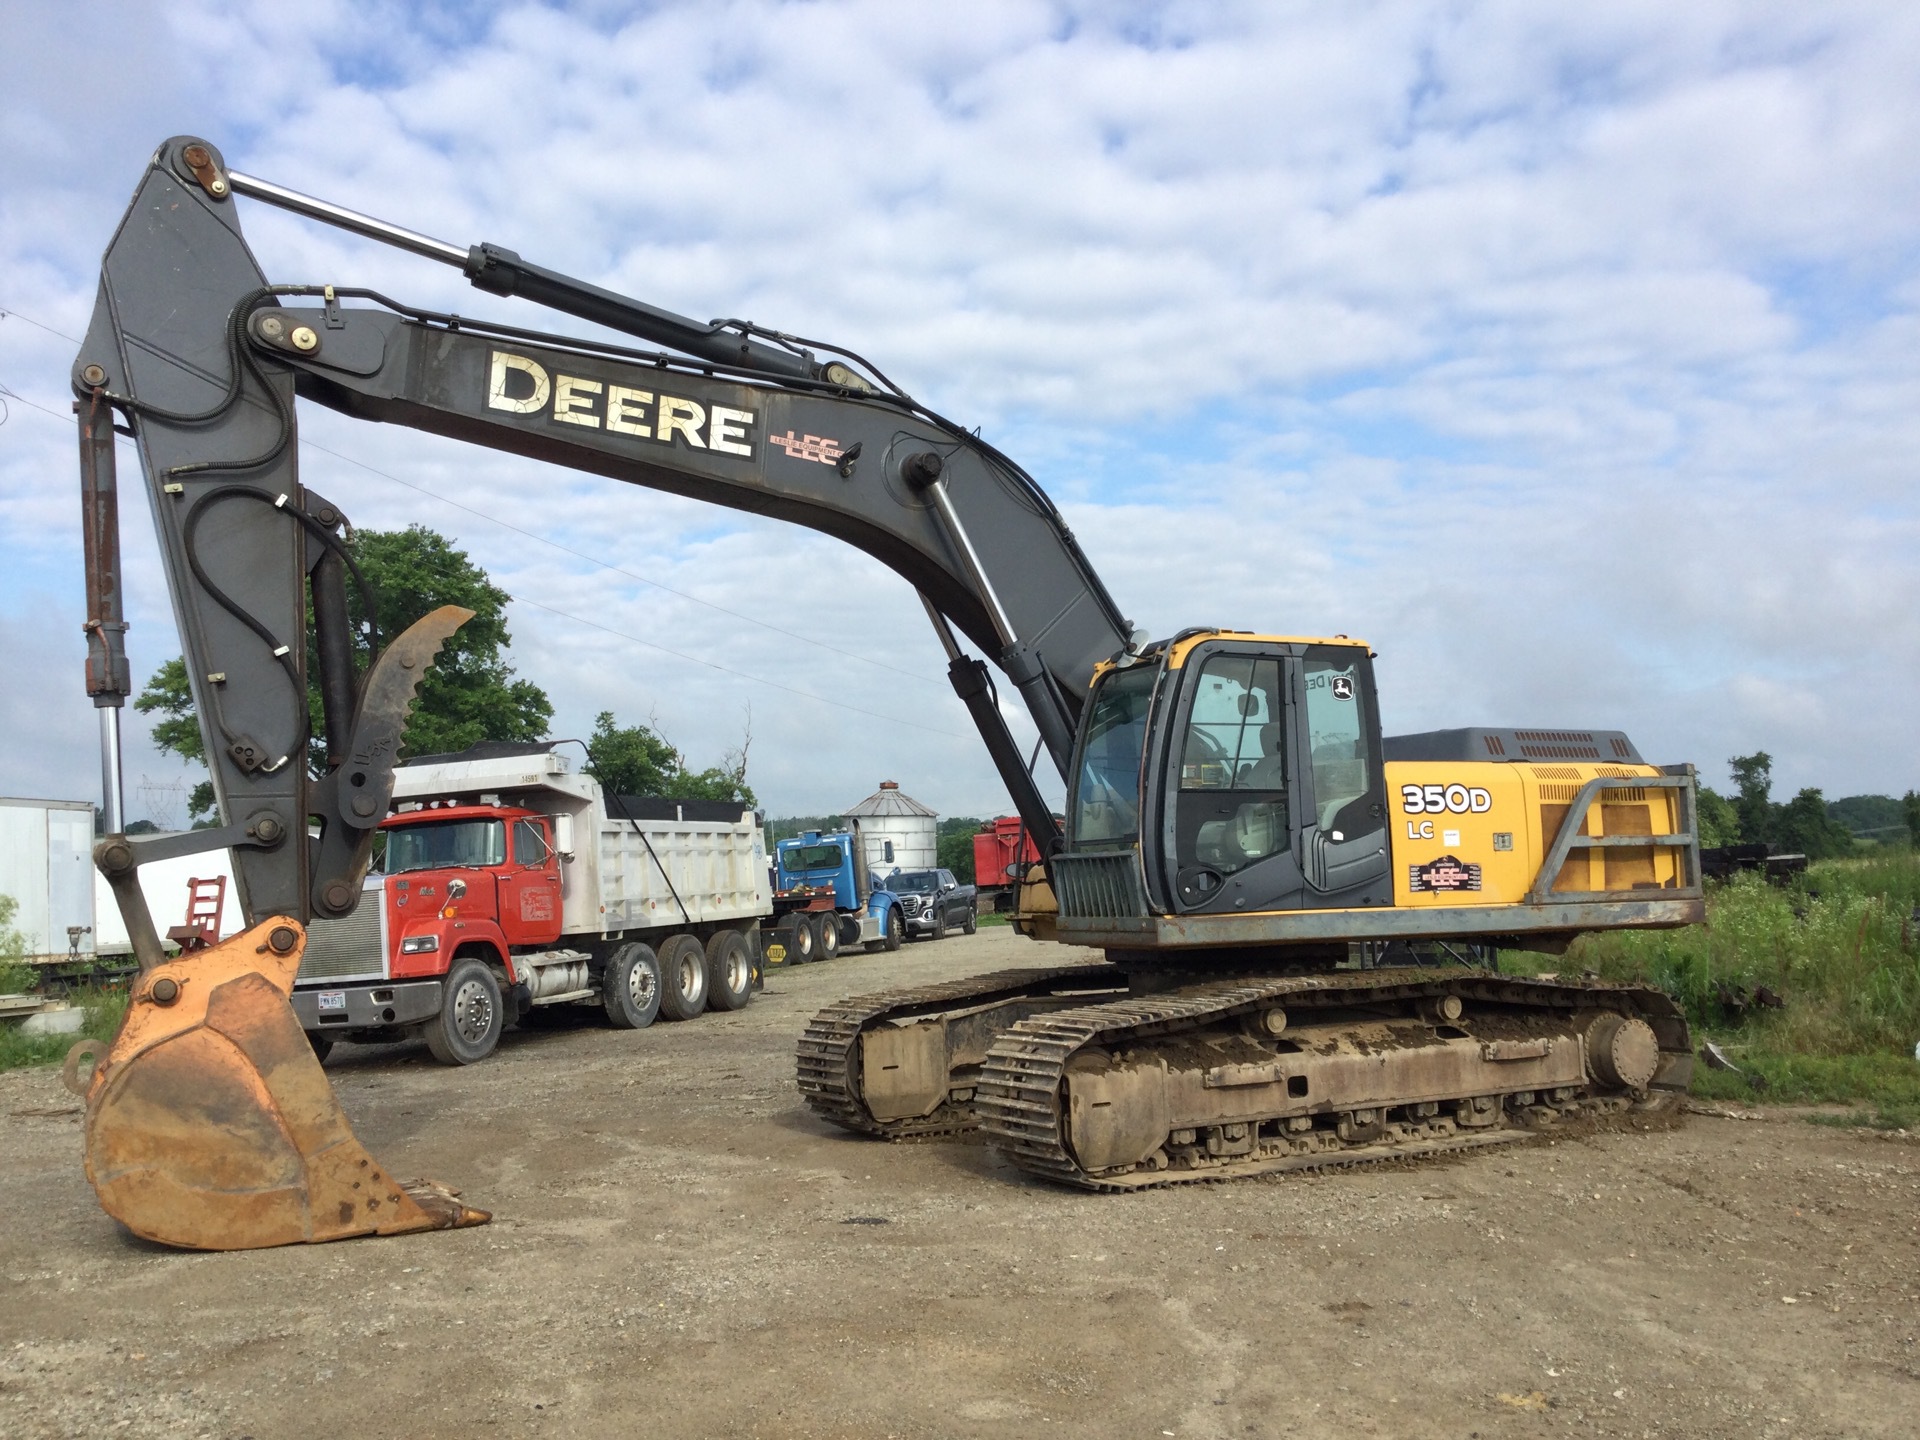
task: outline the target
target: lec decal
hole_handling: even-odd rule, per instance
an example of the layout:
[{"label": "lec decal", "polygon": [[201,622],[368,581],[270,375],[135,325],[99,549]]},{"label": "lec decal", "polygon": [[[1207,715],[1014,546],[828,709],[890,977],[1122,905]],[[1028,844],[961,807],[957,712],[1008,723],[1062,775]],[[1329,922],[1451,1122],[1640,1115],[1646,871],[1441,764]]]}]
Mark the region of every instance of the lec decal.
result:
[{"label": "lec decal", "polygon": [[1481,867],[1477,864],[1467,863],[1450,854],[1424,864],[1414,864],[1409,866],[1409,890],[1415,892],[1450,892],[1465,891],[1478,892],[1481,888]]},{"label": "lec decal", "polygon": [[545,366],[527,356],[496,350],[491,355],[487,393],[487,408],[518,414],[549,413],[551,420],[672,446],[677,436],[686,447],[752,459],[755,413],[717,405],[707,406],[687,398],[564,374],[550,374]]},{"label": "lec decal", "polygon": [[1490,791],[1480,787],[1469,787],[1455,783],[1450,785],[1401,785],[1403,810],[1408,814],[1487,813],[1492,807]]}]

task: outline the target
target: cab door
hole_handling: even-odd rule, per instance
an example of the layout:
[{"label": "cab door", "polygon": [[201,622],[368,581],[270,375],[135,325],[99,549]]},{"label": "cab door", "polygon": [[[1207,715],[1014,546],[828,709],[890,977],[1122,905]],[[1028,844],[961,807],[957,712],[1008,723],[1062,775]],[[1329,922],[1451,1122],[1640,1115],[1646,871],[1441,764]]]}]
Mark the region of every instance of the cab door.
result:
[{"label": "cab door", "polygon": [[500,924],[509,945],[551,945],[561,934],[561,878],[548,818],[518,818],[511,825],[511,851],[509,862],[499,880]]},{"label": "cab door", "polygon": [[1160,830],[1165,891],[1175,911],[1190,913],[1235,913],[1299,906],[1305,882],[1298,859],[1297,688],[1295,659],[1280,647],[1249,641],[1210,642],[1191,651],[1182,670],[1167,744]]},{"label": "cab door", "polygon": [[1301,739],[1305,754],[1302,775],[1301,857],[1312,908],[1391,903],[1390,865],[1380,728],[1369,656],[1364,648],[1347,646],[1307,646],[1299,662]]}]

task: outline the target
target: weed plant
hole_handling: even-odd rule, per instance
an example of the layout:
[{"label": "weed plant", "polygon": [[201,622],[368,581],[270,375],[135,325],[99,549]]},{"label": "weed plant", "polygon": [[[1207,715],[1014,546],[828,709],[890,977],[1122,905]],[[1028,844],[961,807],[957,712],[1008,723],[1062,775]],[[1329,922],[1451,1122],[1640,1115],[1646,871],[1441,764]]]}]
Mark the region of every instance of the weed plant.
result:
[{"label": "weed plant", "polygon": [[[1709,887],[1706,924],[1675,931],[1625,931],[1583,935],[1559,961],[1518,953],[1502,954],[1503,968],[1522,974],[1551,968],[1574,976],[1591,970],[1604,979],[1652,984],[1670,993],[1684,1008],[1697,1038],[1712,1038],[1757,1080],[1698,1067],[1695,1092],[1709,1097],[1821,1102],[1872,1101],[1888,1123],[1920,1115],[1920,921],[1920,855],[1906,850],[1872,858],[1818,862],[1787,887],[1773,887],[1754,874]],[[1785,1001],[1783,1008],[1728,1008],[1728,994],[1751,996],[1763,986]]]},{"label": "weed plant", "polygon": [[80,1034],[33,1036],[22,1034],[18,1022],[0,1023],[0,1070],[60,1063],[73,1045],[85,1037],[109,1042],[117,1032],[129,998],[125,989],[75,990],[69,998],[72,1004],[85,1009],[86,1019]]}]

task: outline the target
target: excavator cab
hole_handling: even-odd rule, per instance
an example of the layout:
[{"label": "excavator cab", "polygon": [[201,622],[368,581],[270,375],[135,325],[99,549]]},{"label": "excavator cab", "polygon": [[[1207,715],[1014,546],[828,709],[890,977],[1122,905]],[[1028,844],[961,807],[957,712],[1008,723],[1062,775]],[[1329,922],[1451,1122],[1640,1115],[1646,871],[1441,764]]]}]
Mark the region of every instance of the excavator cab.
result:
[{"label": "excavator cab", "polygon": [[1357,642],[1262,637],[1232,632],[1200,632],[1148,650],[1133,662],[1104,669],[1086,708],[1068,811],[1067,844],[1070,855],[1141,851],[1149,907],[1161,914],[1223,914],[1392,904],[1380,725],[1369,651]]}]

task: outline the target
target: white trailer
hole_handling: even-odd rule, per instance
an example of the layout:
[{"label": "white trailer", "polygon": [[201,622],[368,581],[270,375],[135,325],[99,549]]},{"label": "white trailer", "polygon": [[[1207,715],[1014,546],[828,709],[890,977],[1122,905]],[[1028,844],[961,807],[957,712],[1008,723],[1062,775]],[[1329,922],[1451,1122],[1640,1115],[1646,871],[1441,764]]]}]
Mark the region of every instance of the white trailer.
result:
[{"label": "white trailer", "polygon": [[[230,851],[224,849],[147,862],[138,871],[139,881],[158,933],[164,937],[174,928],[190,923],[190,902],[196,883],[220,885],[221,900],[216,939],[226,939],[246,928],[243,910],[236,888]],[[107,879],[89,862],[93,874],[94,952],[100,956],[132,956],[132,943]]]},{"label": "white trailer", "polygon": [[91,956],[95,949],[92,846],[94,837],[94,806],[88,802],[0,797],[0,892],[17,902],[12,928],[25,938],[27,959],[44,962]]},{"label": "white trailer", "polygon": [[616,1026],[628,1028],[746,1004],[759,980],[759,930],[774,911],[759,817],[739,803],[612,798],[549,746],[496,744],[405,764],[397,772],[393,811],[383,824],[384,861],[353,916],[314,922],[293,997],[296,1014],[322,1051],[336,1039],[383,1040],[420,1032],[441,1060],[467,1064],[490,1053],[505,1025],[535,1006],[582,1003],[599,1006]]}]

